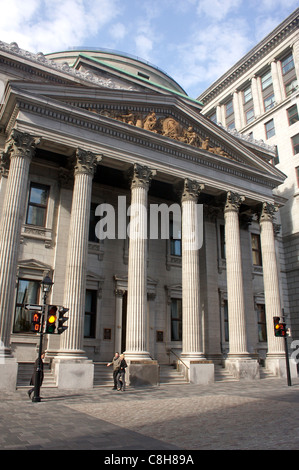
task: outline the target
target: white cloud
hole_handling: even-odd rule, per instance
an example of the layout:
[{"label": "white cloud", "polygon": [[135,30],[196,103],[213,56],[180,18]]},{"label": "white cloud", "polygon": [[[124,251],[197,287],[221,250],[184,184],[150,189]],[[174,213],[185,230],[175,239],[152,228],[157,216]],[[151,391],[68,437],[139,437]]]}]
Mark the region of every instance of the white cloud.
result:
[{"label": "white cloud", "polygon": [[4,0],[0,0],[0,9],[1,13],[0,20],[0,40],[7,42],[17,42],[20,47],[35,52],[39,51],[48,52],[65,48],[76,45],[82,45],[85,39],[98,33],[101,28],[119,15],[118,0],[31,0],[11,0],[7,2]]},{"label": "white cloud", "polygon": [[212,19],[219,21],[223,20],[227,16],[229,12],[236,10],[241,4],[243,0],[199,0],[196,11],[199,17],[205,15]]},{"label": "white cloud", "polygon": [[121,23],[116,23],[111,26],[110,33],[113,39],[118,40],[123,40],[127,33],[127,29],[125,25]]}]

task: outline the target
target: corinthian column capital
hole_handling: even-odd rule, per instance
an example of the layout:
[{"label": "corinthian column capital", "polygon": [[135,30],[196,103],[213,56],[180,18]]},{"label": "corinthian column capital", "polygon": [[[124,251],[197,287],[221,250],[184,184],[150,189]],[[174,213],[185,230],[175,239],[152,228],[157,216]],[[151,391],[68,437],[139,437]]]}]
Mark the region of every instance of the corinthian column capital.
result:
[{"label": "corinthian column capital", "polygon": [[260,216],[260,223],[265,221],[269,221],[273,222],[275,212],[279,211],[278,210],[278,207],[273,204],[266,202],[264,202],[262,206],[262,208]]},{"label": "corinthian column capital", "polygon": [[131,185],[131,189],[138,187],[143,187],[144,189],[148,189],[153,176],[156,174],[156,171],[149,168],[149,167],[145,166],[135,163],[131,169],[130,168],[129,177]]},{"label": "corinthian column capital", "polygon": [[245,197],[233,192],[229,191],[227,194],[226,205],[225,203],[225,208],[224,212],[235,211],[233,212],[238,212],[242,202],[245,200]]},{"label": "corinthian column capital", "polygon": [[181,197],[182,202],[190,200],[196,202],[197,202],[200,193],[204,188],[204,184],[200,184],[200,183],[194,180],[191,180],[187,178],[184,181],[184,185]]},{"label": "corinthian column capital", "polygon": [[102,157],[91,152],[78,148],[76,151],[75,168],[74,166],[75,175],[79,173],[89,174],[93,177],[96,168],[98,163],[102,160]]},{"label": "corinthian column capital", "polygon": [[31,160],[33,155],[35,151],[36,146],[40,143],[41,139],[37,137],[31,135],[27,133],[23,133],[16,129],[13,129],[10,137],[7,143],[6,153],[10,153],[11,158],[17,156],[25,157]]}]

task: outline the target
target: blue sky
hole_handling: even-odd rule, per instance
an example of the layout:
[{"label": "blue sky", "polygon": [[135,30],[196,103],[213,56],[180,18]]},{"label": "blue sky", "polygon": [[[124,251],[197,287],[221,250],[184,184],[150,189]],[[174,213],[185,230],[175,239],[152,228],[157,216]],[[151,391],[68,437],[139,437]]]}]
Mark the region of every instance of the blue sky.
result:
[{"label": "blue sky", "polygon": [[20,48],[35,52],[51,52],[64,50],[77,46],[107,48],[128,53],[148,61],[162,69],[175,79],[191,97],[195,98],[270,32],[298,7],[298,0],[63,0],[0,0],[0,40],[8,43],[17,42]]}]

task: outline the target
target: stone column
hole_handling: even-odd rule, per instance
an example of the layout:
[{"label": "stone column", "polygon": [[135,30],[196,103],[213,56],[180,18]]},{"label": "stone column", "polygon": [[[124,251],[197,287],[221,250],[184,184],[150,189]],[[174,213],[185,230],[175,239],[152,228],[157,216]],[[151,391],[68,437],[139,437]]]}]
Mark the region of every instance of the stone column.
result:
[{"label": "stone column", "polygon": [[58,378],[58,388],[89,388],[93,386],[93,364],[88,363],[83,347],[85,304],[86,278],[88,251],[88,240],[92,182],[95,169],[101,158],[91,152],[77,148],[74,172],[74,182],[68,247],[64,302],[64,306],[69,309],[68,329],[62,334],[59,354],[55,360],[56,366],[55,370]]},{"label": "stone column", "polygon": [[196,237],[198,240],[198,224],[204,222],[198,220],[197,211],[197,203],[200,192],[204,186],[195,181],[185,179],[184,184],[184,188],[181,199],[182,209],[182,311],[182,327],[183,331],[182,346],[182,356],[187,359],[196,359],[204,357],[202,339],[202,320],[200,298],[199,254],[198,243],[196,243]]},{"label": "stone column", "polygon": [[181,196],[182,214],[182,354],[181,356],[183,361],[188,367],[186,373],[191,383],[206,384],[214,381],[214,367],[211,361],[206,361],[203,351],[203,327],[202,308],[200,300],[200,283],[199,260],[200,237],[199,230],[202,230],[203,219],[200,220],[197,203],[200,192],[205,186],[195,181],[184,179],[184,188]]},{"label": "stone column", "polygon": [[255,361],[250,361],[249,354],[247,350],[247,343],[244,294],[241,248],[240,240],[239,219],[238,215],[240,204],[244,201],[244,197],[232,192],[228,192],[224,213],[225,221],[226,264],[227,280],[228,311],[229,333],[229,350],[228,359],[225,364],[237,378],[251,379],[256,378],[258,372]]},{"label": "stone column", "polygon": [[150,359],[147,349],[147,333],[146,329],[147,325],[147,201],[149,185],[153,174],[149,168],[135,163],[131,177],[131,198],[129,236],[128,282],[127,317],[126,344],[126,357],[133,359]]},{"label": "stone column", "polygon": [[255,76],[254,75],[251,79],[252,99],[253,97],[254,111],[255,117],[259,117],[261,114],[262,105],[261,104],[261,94],[260,90],[259,78]]},{"label": "stone column", "polygon": [[10,156],[10,165],[0,225],[0,338],[1,342],[0,355],[0,365],[2,365],[2,377],[0,383],[0,388],[14,388],[16,380],[16,370],[17,364],[13,365],[8,359],[11,355],[10,337],[14,312],[18,254],[20,243],[21,224],[24,218],[26,196],[30,163],[39,140],[29,134],[13,129],[5,154]]},{"label": "stone column", "polygon": [[279,66],[276,60],[274,60],[271,64],[271,71],[275,100],[276,103],[280,103],[282,101],[282,97],[281,86],[279,78],[280,68],[281,70],[280,63]]},{"label": "stone column", "polygon": [[263,205],[260,217],[261,241],[262,260],[266,318],[267,333],[268,349],[266,361],[267,367],[277,375],[282,376],[286,375],[285,359],[284,342],[284,338],[275,337],[274,332],[273,317],[277,316],[282,317],[282,310],[279,285],[278,271],[275,248],[275,242],[273,226],[273,217],[278,208],[272,204],[265,202]]},{"label": "stone column", "polygon": [[129,382],[133,385],[148,383],[156,384],[158,380],[158,367],[156,361],[152,361],[147,350],[147,242],[147,215],[148,191],[151,179],[155,173],[150,168],[135,163],[130,174],[131,184],[131,196],[129,238],[128,280],[127,315],[126,338],[126,349],[125,356],[130,365],[129,368]]}]

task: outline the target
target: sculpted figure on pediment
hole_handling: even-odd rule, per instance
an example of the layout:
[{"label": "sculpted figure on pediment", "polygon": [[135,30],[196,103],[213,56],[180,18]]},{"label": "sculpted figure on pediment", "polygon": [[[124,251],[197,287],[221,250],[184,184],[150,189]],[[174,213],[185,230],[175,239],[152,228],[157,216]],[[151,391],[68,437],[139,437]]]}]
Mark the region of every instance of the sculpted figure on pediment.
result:
[{"label": "sculpted figure on pediment", "polygon": [[149,113],[145,118],[143,126],[144,129],[147,130],[157,133],[157,129],[156,128],[157,122],[156,113],[153,111]]}]

